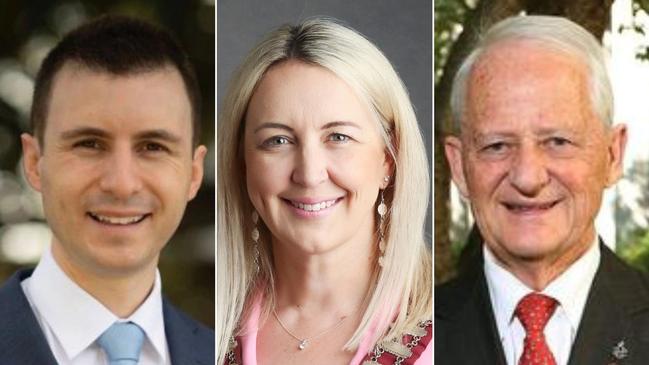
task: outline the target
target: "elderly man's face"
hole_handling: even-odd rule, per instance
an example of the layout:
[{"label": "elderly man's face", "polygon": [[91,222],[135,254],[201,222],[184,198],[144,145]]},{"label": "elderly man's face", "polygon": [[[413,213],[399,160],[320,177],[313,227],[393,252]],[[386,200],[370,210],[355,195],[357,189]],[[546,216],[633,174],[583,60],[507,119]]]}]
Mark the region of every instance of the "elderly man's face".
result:
[{"label": "elderly man's face", "polygon": [[594,112],[590,97],[587,66],[577,58],[533,44],[518,41],[497,45],[486,52],[474,68],[468,84],[467,101],[460,139],[452,137],[447,140],[446,151],[452,168],[453,178],[463,195],[469,198],[478,225],[488,247],[507,267],[536,262],[551,265],[569,264],[582,254],[595,238],[594,219],[599,209],[604,188],[614,183],[620,176],[625,137],[625,127],[606,127]]},{"label": "elderly man's face", "polygon": [[187,202],[194,197],[201,182],[205,147],[192,148],[191,109],[180,74],[174,68],[164,68],[131,75],[119,76],[94,71],[67,63],[55,77],[51,93],[43,146],[28,134],[23,136],[26,172],[31,185],[42,194],[46,218],[54,234],[52,247],[55,258],[69,275],[93,273],[119,275],[155,269],[159,253],[179,224]]}]

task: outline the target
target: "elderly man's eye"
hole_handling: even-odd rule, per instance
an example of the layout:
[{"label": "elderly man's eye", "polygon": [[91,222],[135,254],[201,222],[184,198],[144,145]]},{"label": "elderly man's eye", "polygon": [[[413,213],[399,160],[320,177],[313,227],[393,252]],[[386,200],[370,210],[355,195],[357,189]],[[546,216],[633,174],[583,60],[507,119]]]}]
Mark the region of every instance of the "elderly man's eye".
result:
[{"label": "elderly man's eye", "polygon": [[494,142],[496,143],[491,143],[485,146],[481,149],[483,152],[492,153],[497,153],[504,152],[507,148],[508,147],[506,143],[502,142]]},{"label": "elderly man's eye", "polygon": [[570,140],[562,137],[552,137],[547,140],[546,141],[546,145],[547,145],[551,147],[561,147],[571,145],[572,143]]}]

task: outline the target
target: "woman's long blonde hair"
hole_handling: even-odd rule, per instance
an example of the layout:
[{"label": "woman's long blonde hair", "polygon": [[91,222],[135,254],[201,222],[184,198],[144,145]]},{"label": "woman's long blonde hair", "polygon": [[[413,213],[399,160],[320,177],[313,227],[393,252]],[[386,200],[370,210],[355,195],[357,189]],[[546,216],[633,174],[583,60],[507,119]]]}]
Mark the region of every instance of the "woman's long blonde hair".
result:
[{"label": "woman's long blonde hair", "polygon": [[368,305],[357,329],[345,346],[349,351],[355,349],[372,327],[376,328],[373,344],[381,338],[400,337],[405,329],[424,319],[430,319],[432,311],[432,262],[429,247],[424,241],[424,226],[430,185],[428,166],[424,144],[407,91],[390,63],[374,45],[357,32],[330,19],[312,18],[294,26],[282,26],[270,34],[250,52],[232,80],[223,102],[218,124],[217,265],[217,328],[218,364],[222,363],[230,338],[237,335],[252,297],[260,292],[267,297],[262,312],[268,313],[274,304],[272,252],[268,243],[271,237],[266,229],[261,229],[259,271],[254,263],[251,219],[252,209],[247,192],[242,148],[245,114],[250,100],[258,83],[271,66],[286,60],[296,60],[326,68],[348,83],[368,106],[373,113],[394,164],[394,174],[384,193],[389,209],[386,221],[386,245],[383,268],[376,265],[375,282],[370,288]]}]

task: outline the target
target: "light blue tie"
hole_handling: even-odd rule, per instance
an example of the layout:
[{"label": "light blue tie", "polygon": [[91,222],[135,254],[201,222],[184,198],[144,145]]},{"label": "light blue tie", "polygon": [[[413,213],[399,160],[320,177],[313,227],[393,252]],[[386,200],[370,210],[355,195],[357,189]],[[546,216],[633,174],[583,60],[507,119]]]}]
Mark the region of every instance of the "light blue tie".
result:
[{"label": "light blue tie", "polygon": [[109,360],[109,365],[136,365],[139,360],[140,353],[144,338],[144,332],[138,325],[132,322],[116,322],[107,329],[98,339],[98,344],[103,348],[107,355]]}]

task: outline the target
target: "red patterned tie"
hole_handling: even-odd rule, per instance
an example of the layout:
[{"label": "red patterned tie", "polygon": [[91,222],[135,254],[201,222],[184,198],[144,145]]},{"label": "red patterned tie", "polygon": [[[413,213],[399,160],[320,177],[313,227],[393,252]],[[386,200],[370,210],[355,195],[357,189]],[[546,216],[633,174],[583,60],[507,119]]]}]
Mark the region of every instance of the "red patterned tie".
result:
[{"label": "red patterned tie", "polygon": [[537,293],[530,293],[521,299],[516,308],[515,314],[522,324],[526,332],[526,336],[524,340],[524,348],[518,364],[521,365],[556,365],[555,360],[545,340],[544,329],[547,323],[557,306],[557,301],[550,297]]}]

